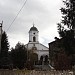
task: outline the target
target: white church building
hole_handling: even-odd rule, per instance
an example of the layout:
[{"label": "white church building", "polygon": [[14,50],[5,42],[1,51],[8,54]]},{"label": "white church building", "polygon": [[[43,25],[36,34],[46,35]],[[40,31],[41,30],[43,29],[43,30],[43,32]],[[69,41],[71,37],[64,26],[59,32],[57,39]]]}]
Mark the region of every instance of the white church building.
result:
[{"label": "white church building", "polygon": [[38,60],[40,60],[40,57],[43,56],[43,57],[48,56],[49,58],[49,48],[40,43],[38,39],[39,37],[39,32],[37,28],[33,25],[34,26],[30,28],[29,33],[29,42],[24,46],[29,50],[31,50],[38,55]]}]

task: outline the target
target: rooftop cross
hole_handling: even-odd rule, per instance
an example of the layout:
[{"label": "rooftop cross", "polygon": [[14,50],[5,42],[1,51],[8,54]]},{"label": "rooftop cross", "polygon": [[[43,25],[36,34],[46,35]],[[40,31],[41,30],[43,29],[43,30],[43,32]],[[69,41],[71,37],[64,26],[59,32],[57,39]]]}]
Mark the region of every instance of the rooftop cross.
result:
[{"label": "rooftop cross", "polygon": [[35,24],[34,23],[33,21],[33,28]]}]

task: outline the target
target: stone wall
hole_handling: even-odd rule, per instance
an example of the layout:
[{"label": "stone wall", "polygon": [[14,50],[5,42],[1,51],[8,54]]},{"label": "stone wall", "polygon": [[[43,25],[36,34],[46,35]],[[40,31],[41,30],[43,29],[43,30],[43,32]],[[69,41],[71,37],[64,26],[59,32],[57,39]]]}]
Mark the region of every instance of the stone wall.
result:
[{"label": "stone wall", "polygon": [[29,70],[0,70],[0,75],[74,75],[72,71],[58,71],[54,70],[48,71],[41,71]]}]

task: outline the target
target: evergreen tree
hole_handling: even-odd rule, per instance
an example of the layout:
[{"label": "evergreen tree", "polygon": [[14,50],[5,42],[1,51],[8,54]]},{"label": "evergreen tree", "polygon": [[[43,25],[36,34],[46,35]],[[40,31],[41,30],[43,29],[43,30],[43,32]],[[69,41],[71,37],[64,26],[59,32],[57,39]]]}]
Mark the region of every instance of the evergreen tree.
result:
[{"label": "evergreen tree", "polygon": [[63,7],[60,9],[62,14],[62,19],[60,23],[58,23],[58,30],[60,37],[62,37],[64,39],[63,42],[63,47],[65,47],[65,51],[69,54],[71,54],[75,51],[73,50],[75,39],[74,40],[74,35],[75,21],[75,0],[63,0],[63,2],[65,6],[66,7]]},{"label": "evergreen tree", "polygon": [[2,33],[1,44],[1,53],[2,57],[7,57],[8,56],[9,44],[7,35],[5,31]]},{"label": "evergreen tree", "polygon": [[0,68],[5,68],[3,69],[8,68],[9,68],[10,62],[10,58],[9,60],[8,53],[9,47],[8,38],[6,33],[5,30],[2,34],[1,42],[1,46],[0,59]]},{"label": "evergreen tree", "polygon": [[11,53],[11,57],[13,64],[14,67],[16,68],[16,67],[20,69],[23,69],[27,60],[27,50],[23,44],[19,43],[17,43],[14,50],[14,48],[12,48]]},{"label": "evergreen tree", "polygon": [[65,6],[66,7],[63,7],[60,9],[62,14],[63,14],[62,18],[61,23],[58,23],[58,28],[59,32],[66,30],[67,30],[66,28],[65,30],[65,26],[69,29],[68,30],[72,30],[75,26],[75,0],[64,0],[66,1],[63,0],[63,2]]},{"label": "evergreen tree", "polygon": [[75,0],[63,0],[64,5],[65,6],[60,9],[62,14],[62,19],[60,23],[59,22],[57,28],[58,26],[58,31],[60,36],[63,40],[62,45],[61,45],[64,49],[67,55],[72,57],[70,61],[71,61],[71,65],[70,63],[71,66],[75,64],[75,60],[74,62],[75,58],[75,55],[74,57],[75,51]]}]

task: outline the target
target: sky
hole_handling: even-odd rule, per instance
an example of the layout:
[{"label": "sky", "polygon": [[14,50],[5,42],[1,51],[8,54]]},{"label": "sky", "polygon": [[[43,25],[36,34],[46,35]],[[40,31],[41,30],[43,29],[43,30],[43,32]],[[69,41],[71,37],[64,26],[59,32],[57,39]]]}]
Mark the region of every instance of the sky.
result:
[{"label": "sky", "polygon": [[[0,21],[1,23],[3,19],[3,30],[6,31],[8,38],[9,43],[10,45],[10,49],[11,47],[15,47],[15,45],[19,42],[26,44],[28,43],[29,39],[29,33],[28,33],[30,29],[33,25],[34,22],[35,26],[39,31],[39,42],[43,44],[48,47],[48,43],[49,43],[55,40],[54,37],[59,37],[59,35],[57,31],[57,23],[59,23],[61,19],[61,11],[59,10],[62,6],[62,0],[27,0],[26,4],[25,5],[16,19],[13,23],[12,25],[11,24],[14,19],[16,16],[18,12],[19,12],[25,1],[26,0],[0,0]],[[9,28],[10,24],[12,26]]]}]

